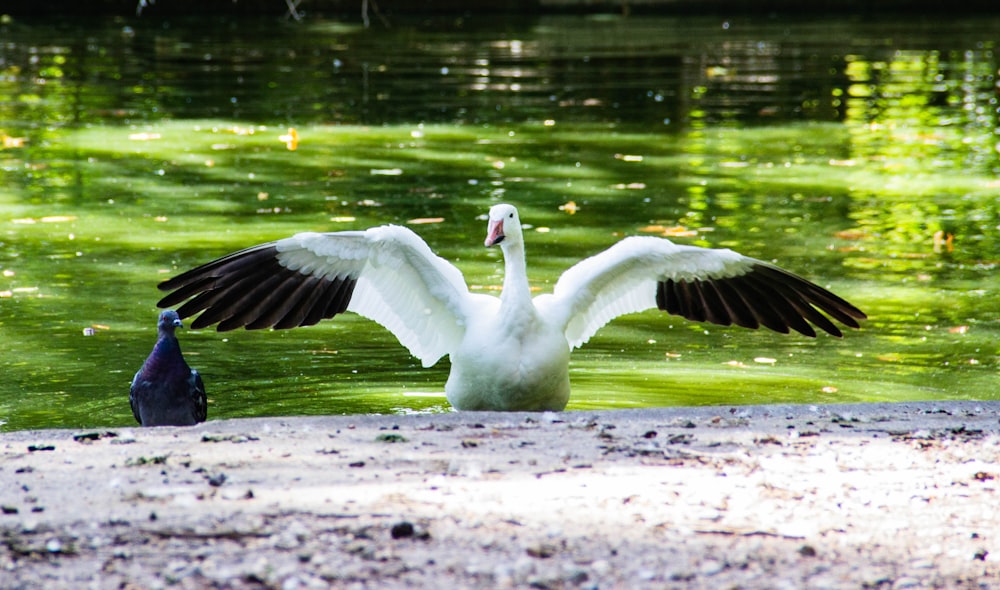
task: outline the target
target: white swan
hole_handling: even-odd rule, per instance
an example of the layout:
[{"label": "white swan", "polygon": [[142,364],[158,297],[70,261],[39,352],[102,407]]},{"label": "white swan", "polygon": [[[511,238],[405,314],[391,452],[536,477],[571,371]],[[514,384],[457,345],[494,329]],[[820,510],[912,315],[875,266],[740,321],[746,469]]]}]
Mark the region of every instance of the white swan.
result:
[{"label": "white swan", "polygon": [[655,308],[696,321],[788,332],[790,328],[810,337],[817,335],[809,322],[837,337],[842,333],[820,310],[853,329],[866,315],[847,301],[804,279],[775,266],[728,250],[679,245],[656,237],[630,237],[566,270],[551,293],[530,297],[522,230],[516,207],[504,203],[490,208],[485,246],[500,245],[506,264],[501,296],[470,293],[459,269],[433,253],[422,239],[406,227],[388,225],[355,232],[303,233],[236,252],[167,280],[158,286],[169,293],[157,305],[165,308],[189,300],[177,310],[182,318],[203,312],[190,326],[198,329],[218,322],[218,330],[284,328],[310,325],[350,310],[385,326],[427,368],[448,353],[452,369],[445,388],[448,401],[458,410],[562,410],[570,395],[568,368],[570,351],[586,342],[600,327],[619,315]]}]

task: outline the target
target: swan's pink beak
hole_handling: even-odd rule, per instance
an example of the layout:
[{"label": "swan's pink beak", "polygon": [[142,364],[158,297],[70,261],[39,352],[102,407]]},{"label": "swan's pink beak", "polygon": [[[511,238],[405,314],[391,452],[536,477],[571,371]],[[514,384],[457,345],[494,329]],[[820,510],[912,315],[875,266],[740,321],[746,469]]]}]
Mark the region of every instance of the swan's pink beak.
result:
[{"label": "swan's pink beak", "polygon": [[497,220],[490,220],[488,226],[488,231],[485,243],[485,247],[490,247],[502,242],[505,236],[503,230],[503,219]]}]

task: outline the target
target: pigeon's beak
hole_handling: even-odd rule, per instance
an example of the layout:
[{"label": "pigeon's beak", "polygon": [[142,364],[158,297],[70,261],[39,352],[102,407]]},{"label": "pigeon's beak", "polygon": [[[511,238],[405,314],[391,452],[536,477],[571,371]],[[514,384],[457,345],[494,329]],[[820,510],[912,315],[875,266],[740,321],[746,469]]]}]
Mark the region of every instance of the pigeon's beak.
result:
[{"label": "pigeon's beak", "polygon": [[501,243],[505,237],[503,230],[503,219],[497,220],[490,220],[488,226],[488,231],[485,243],[485,247],[490,247]]},{"label": "pigeon's beak", "polygon": [[178,328],[182,328],[184,327],[182,322],[179,318],[174,320],[173,320],[172,324],[176,327]]}]

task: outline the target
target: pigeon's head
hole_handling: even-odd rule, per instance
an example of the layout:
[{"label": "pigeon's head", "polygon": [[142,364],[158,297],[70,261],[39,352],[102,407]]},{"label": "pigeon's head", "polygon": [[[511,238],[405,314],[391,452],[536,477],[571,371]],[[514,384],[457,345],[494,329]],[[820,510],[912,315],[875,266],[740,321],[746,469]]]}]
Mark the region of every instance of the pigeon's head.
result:
[{"label": "pigeon's head", "polygon": [[161,331],[173,332],[175,328],[183,327],[182,321],[176,311],[172,310],[165,310],[159,315],[158,328]]}]

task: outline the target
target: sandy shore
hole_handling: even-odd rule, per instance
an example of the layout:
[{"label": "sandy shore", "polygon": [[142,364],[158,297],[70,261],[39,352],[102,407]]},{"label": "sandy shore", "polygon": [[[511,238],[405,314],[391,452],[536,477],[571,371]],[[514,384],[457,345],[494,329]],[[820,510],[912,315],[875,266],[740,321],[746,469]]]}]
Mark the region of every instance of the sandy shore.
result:
[{"label": "sandy shore", "polygon": [[428,587],[451,588],[1000,588],[1000,402],[941,403],[728,407],[532,414],[460,413],[443,415],[270,418],[210,422],[193,428],[119,429],[111,431],[27,431],[0,435],[0,588],[225,588]]}]

